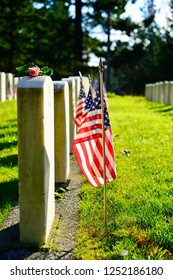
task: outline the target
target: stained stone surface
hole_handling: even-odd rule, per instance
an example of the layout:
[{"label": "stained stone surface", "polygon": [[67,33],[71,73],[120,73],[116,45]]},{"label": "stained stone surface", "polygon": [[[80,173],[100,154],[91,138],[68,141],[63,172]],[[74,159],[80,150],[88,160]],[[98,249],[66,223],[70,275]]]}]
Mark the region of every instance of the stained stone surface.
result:
[{"label": "stained stone surface", "polygon": [[54,87],[54,123],[55,145],[55,182],[58,183],[62,182],[66,183],[69,175],[70,167],[70,138],[69,115],[69,90],[68,83],[65,81],[55,81],[54,83],[53,81]]},{"label": "stained stone surface", "polygon": [[54,92],[52,79],[48,76],[41,76],[33,77],[25,76],[20,81],[17,88],[17,105],[18,127],[18,162],[19,172],[20,222],[20,241],[25,244],[33,246],[37,245],[41,243],[46,243],[48,238],[55,214],[54,187],[54,180],[55,176],[54,169]]}]

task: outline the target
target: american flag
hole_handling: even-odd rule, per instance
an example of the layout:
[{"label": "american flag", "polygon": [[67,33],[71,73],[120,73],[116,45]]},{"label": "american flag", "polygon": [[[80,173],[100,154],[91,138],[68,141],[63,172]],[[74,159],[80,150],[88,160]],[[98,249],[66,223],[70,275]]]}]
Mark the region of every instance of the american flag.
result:
[{"label": "american flag", "polygon": [[[86,113],[85,117],[82,122],[75,138],[72,144],[72,148],[77,160],[80,167],[84,175],[88,181],[92,186],[98,186],[104,184],[104,178],[103,174],[104,166],[103,152],[102,129],[102,112],[101,108],[100,85],[96,91],[96,95],[89,110]],[[116,178],[116,172],[114,156],[114,150],[113,146],[112,135],[106,103],[104,99],[104,120],[105,142],[105,151],[106,157],[105,161],[106,167],[106,183]]]},{"label": "american flag", "polygon": [[83,84],[82,83],[82,79],[80,79],[80,90],[77,102],[76,104],[75,115],[74,121],[77,127],[79,127],[81,123],[82,118],[83,118],[82,116],[85,108],[86,102],[86,96],[84,90]]},{"label": "american flag", "polygon": [[84,110],[82,116],[81,123],[82,123],[91,107],[93,102],[92,97],[91,87],[90,86],[88,93],[87,98],[86,96],[86,101]]},{"label": "american flag", "polygon": [[[99,90],[100,86],[100,77],[96,79],[93,84],[93,95],[95,96],[97,91]],[[104,84],[103,85],[103,95],[106,102],[106,106],[108,107],[107,97],[106,92],[106,88]]]}]

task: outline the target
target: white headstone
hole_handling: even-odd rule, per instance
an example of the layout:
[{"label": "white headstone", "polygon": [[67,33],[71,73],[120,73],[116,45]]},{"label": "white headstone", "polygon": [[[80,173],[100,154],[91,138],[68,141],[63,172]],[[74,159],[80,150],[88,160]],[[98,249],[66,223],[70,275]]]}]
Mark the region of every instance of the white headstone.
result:
[{"label": "white headstone", "polygon": [[155,85],[155,91],[154,102],[158,102],[159,98],[159,82],[156,82]]},{"label": "white headstone", "polygon": [[55,211],[55,200],[54,195],[55,179],[54,170],[54,96],[53,83],[50,77],[44,76],[40,76],[38,77],[23,77],[18,84],[17,93],[18,130],[18,142],[19,174],[20,223],[20,242],[29,245],[27,246],[37,245],[41,243],[47,243],[48,238],[54,217]]},{"label": "white headstone", "polygon": [[165,81],[164,84],[164,103],[165,105],[169,105],[169,98],[170,86],[170,82],[169,81]]},{"label": "white headstone", "polygon": [[5,101],[6,99],[6,74],[4,72],[0,72],[0,101]]},{"label": "white headstone", "polygon": [[10,100],[14,98],[14,91],[13,78],[13,74],[11,73],[7,73],[6,76],[6,87],[7,95],[7,99],[11,99]]},{"label": "white headstone", "polygon": [[169,105],[173,105],[173,81],[171,81],[170,84],[169,98]]},{"label": "white headstone", "polygon": [[73,153],[72,148],[72,143],[76,135],[76,126],[74,122],[75,111],[76,101],[76,87],[75,80],[72,78],[64,78],[61,80],[69,82],[68,83],[69,89],[69,118],[70,136],[70,153]]},{"label": "white headstone", "polygon": [[159,103],[163,103],[164,93],[164,86],[163,82],[159,82],[159,86],[158,84],[159,88],[158,101]]},{"label": "white headstone", "polygon": [[147,84],[145,86],[145,97],[148,101],[149,99],[149,86],[151,85]]},{"label": "white headstone", "polygon": [[148,99],[151,101],[153,98],[154,88],[154,84],[150,84],[150,89]]},{"label": "white headstone", "polygon": [[18,98],[17,97],[17,86],[20,80],[20,77],[14,77],[13,86],[14,84],[14,99]]},{"label": "white headstone", "polygon": [[54,83],[53,81],[54,87],[54,109],[55,115],[54,119],[55,139],[55,182],[67,182],[69,174],[70,168],[70,141],[69,120],[69,91],[68,82],[66,81],[55,81]]},{"label": "white headstone", "polygon": [[74,79],[75,83],[75,100],[77,101],[80,89],[80,77],[78,76],[70,76],[69,79]]}]

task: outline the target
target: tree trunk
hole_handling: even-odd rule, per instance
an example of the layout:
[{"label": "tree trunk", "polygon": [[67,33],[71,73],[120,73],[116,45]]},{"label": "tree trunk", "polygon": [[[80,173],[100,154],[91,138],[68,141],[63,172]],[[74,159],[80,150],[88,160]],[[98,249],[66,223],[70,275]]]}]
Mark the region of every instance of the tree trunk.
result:
[{"label": "tree trunk", "polygon": [[75,26],[74,43],[74,49],[75,59],[77,63],[76,62],[76,66],[81,63],[82,63],[82,30],[82,1],[80,0],[76,0],[75,3],[76,12],[75,21]]},{"label": "tree trunk", "polygon": [[111,47],[110,34],[110,13],[111,15],[110,11],[108,11],[107,16],[108,17],[107,20],[107,56],[106,61],[107,59],[106,64],[107,64],[106,79],[106,85],[107,91],[110,91],[110,74],[111,76],[110,69],[111,69],[110,64],[110,50],[111,52],[110,47]]}]

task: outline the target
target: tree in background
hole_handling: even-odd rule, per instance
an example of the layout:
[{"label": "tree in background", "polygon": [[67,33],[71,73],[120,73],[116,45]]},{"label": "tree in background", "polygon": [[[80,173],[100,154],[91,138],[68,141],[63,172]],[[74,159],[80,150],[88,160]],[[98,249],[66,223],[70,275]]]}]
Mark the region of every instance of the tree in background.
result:
[{"label": "tree in background", "polygon": [[91,29],[97,26],[101,26],[103,31],[103,33],[105,33],[107,37],[107,42],[101,46],[105,47],[106,45],[106,51],[102,52],[102,56],[105,57],[106,65],[107,69],[106,74],[106,82],[107,90],[111,89],[110,83],[111,73],[111,46],[112,44],[110,36],[111,34],[111,29],[116,29],[116,25],[115,23],[120,19],[120,15],[125,11],[125,5],[127,4],[128,0],[112,0],[108,1],[104,0],[94,0],[90,1],[90,8],[92,8],[89,13],[88,11],[88,17],[90,20],[90,29]]},{"label": "tree in background", "polygon": [[0,67],[1,71],[9,72],[14,71],[15,65],[20,64],[22,60],[27,60],[31,51],[33,47],[30,43],[32,39],[31,31],[34,26],[33,20],[34,14],[34,8],[31,3],[27,0],[20,1],[20,0],[13,1],[11,0],[0,0],[0,49],[1,58],[0,61]]},{"label": "tree in background", "polygon": [[[107,90],[140,94],[143,92],[145,83],[168,79],[172,79],[173,39],[172,29],[173,15],[169,20],[169,28],[166,30],[160,30],[155,22],[155,13],[154,0],[144,0],[143,14],[143,18],[140,23],[135,23],[129,18],[125,18],[123,14],[127,3],[131,2],[135,5],[136,0],[93,0],[89,1],[85,0],[18,0],[14,1],[10,0],[0,0],[0,52],[1,56],[0,65],[0,71],[11,72],[15,72],[15,68],[20,65],[33,61],[41,67],[47,65],[53,68],[55,74],[53,78],[58,79],[66,76],[78,74],[78,71],[82,71],[82,74],[98,73],[98,67],[89,67],[88,62],[92,54],[105,59],[106,71],[105,81],[107,84]],[[112,40],[111,33],[117,31],[122,34],[126,34],[128,40]],[[106,37],[106,40],[99,40],[97,36],[92,37],[97,27],[101,27],[102,37]],[[173,14],[173,1],[170,0],[170,10]],[[74,14],[70,13],[72,7],[75,7]]]},{"label": "tree in background", "polygon": [[[80,0],[75,0],[75,16],[74,23],[75,21],[74,34],[74,51],[75,61],[77,62],[74,68],[75,70],[75,72],[78,67],[80,67],[83,61],[83,39],[82,22],[82,1]],[[78,69],[77,71],[79,71]]]},{"label": "tree in background", "polygon": [[55,78],[60,78],[64,76],[70,75],[73,73],[74,51],[73,53],[74,35],[74,26],[72,18],[69,15],[69,6],[67,1],[49,1],[40,8],[36,10],[37,17],[35,19],[35,26],[32,31],[33,42],[34,46],[32,53],[32,57],[36,58],[39,65],[44,63],[44,64],[54,68]]},{"label": "tree in background", "polygon": [[42,1],[18,0],[14,1],[10,0],[0,0],[0,4],[1,8],[0,13],[0,51],[1,55],[0,66],[0,71],[11,72],[15,72],[15,68],[20,65],[28,62],[33,61],[39,65],[48,65],[54,68],[56,77],[60,77],[66,74],[72,74],[73,68],[74,54],[72,48],[74,41],[74,25],[72,19],[69,14],[69,1]]},{"label": "tree in background", "polygon": [[[130,32],[126,33],[129,37],[129,42],[123,42],[119,41],[116,47],[116,51],[113,54],[113,64],[115,69],[118,68],[116,71],[117,77],[118,77],[117,90],[132,93],[140,94],[144,93],[144,88],[146,83],[157,81],[160,73],[158,69],[159,69],[158,61],[160,53],[160,49],[163,43],[163,35],[160,30],[156,24],[155,19],[155,14],[156,12],[154,2],[153,0],[146,0],[142,9],[143,15],[143,20],[138,24],[134,24],[133,22],[129,22]],[[126,29],[128,32],[128,24]],[[128,22],[126,19],[126,23]]]}]

